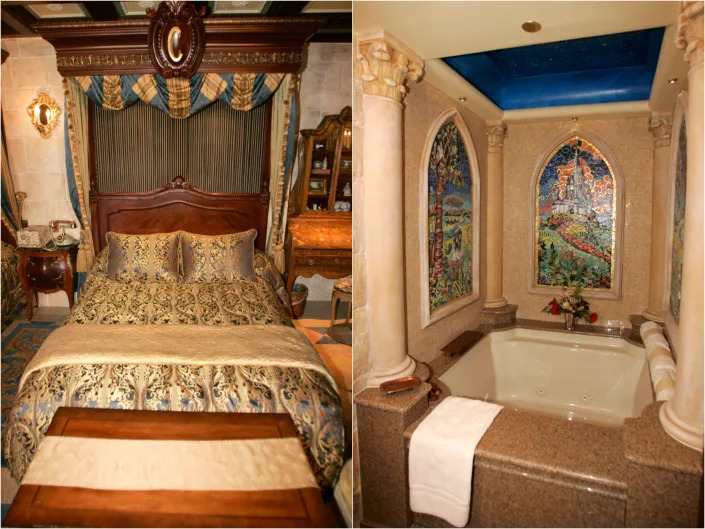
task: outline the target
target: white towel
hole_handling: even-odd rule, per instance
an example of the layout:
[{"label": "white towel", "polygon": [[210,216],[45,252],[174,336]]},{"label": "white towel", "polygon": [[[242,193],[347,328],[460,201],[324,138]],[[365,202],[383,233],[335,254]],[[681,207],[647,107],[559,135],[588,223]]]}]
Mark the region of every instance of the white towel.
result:
[{"label": "white towel", "polygon": [[421,423],[412,435],[410,443],[409,464],[410,507],[414,512],[431,514],[443,518],[456,527],[465,526],[469,520],[474,453],[478,443],[503,406],[486,402],[451,396],[441,402]]}]

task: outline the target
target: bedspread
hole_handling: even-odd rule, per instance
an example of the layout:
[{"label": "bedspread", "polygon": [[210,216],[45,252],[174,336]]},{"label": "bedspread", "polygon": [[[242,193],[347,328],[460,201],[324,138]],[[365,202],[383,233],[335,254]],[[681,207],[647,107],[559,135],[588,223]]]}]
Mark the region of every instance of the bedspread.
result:
[{"label": "bedspread", "polygon": [[343,462],[345,437],[342,410],[334,380],[307,339],[294,328],[275,325],[259,325],[216,327],[181,325],[136,327],[131,325],[85,326],[69,324],[52,333],[23,374],[15,405],[10,413],[5,453],[11,473],[19,482],[59,406],[129,409],[290,413],[323,490],[334,485]]}]

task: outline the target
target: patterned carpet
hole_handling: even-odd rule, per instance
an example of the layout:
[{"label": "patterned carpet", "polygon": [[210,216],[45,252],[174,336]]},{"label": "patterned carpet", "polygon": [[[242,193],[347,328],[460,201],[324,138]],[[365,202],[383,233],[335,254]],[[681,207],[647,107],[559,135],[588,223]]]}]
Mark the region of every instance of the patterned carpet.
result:
[{"label": "patterned carpet", "polygon": [[0,476],[1,482],[1,512],[0,525],[3,521],[17,490],[17,485],[14,479],[10,477],[4,455],[5,430],[8,414],[12,408],[19,380],[26,366],[49,334],[58,327],[60,323],[40,321],[30,322],[18,319],[7,327],[2,333],[1,355],[2,359],[1,368],[2,412],[1,420],[2,452]]},{"label": "patterned carpet", "polygon": [[[4,447],[7,416],[13,405],[18,382],[26,366],[49,334],[61,324],[57,322],[50,322],[17,320],[2,332],[1,354],[2,358],[1,387],[2,391],[2,416],[1,420],[2,446]],[[307,336],[333,374],[340,390],[345,416],[347,432],[351,432],[352,366],[352,347],[341,344],[325,335],[330,320],[308,319],[295,320],[295,326]],[[1,474],[1,495],[2,505],[0,524],[3,524],[6,512],[16,493],[17,485],[10,476],[3,454]],[[343,323],[343,319],[336,323]]]}]

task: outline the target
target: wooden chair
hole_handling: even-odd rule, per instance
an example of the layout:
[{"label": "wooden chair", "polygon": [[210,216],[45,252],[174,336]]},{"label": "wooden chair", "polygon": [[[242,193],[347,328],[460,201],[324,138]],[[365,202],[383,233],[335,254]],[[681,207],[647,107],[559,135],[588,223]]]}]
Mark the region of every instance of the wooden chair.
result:
[{"label": "wooden chair", "polygon": [[351,315],[352,305],[352,274],[343,278],[336,280],[334,284],[331,302],[331,321],[327,331],[330,332],[335,324],[338,304],[342,300],[348,302],[348,311],[345,323],[349,323]]}]

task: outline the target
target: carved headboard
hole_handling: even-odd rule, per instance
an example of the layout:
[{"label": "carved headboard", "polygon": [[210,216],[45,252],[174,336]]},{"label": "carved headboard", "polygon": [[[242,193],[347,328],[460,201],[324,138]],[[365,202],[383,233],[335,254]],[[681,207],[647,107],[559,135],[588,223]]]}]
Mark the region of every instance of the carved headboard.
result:
[{"label": "carved headboard", "polygon": [[109,231],[132,234],[146,234],[181,230],[204,235],[215,235],[257,229],[259,233],[254,246],[263,250],[265,243],[269,197],[268,193],[252,194],[210,193],[197,189],[179,176],[160,189],[144,193],[98,193],[91,202],[93,239],[97,252],[106,245],[105,234]]}]

